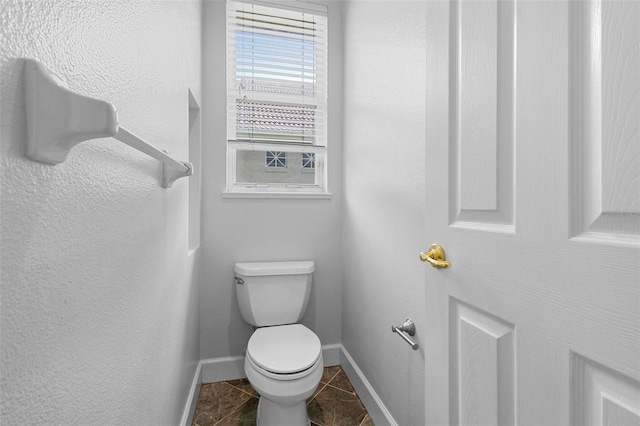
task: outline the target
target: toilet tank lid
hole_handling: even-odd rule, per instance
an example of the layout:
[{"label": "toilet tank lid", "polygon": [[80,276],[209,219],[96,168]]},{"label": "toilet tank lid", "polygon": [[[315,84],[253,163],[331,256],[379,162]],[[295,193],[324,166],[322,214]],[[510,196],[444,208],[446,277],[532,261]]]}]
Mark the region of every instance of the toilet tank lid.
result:
[{"label": "toilet tank lid", "polygon": [[287,261],[285,262],[248,262],[236,263],[234,269],[236,273],[245,276],[287,275],[306,274],[312,273],[315,269],[314,261]]}]

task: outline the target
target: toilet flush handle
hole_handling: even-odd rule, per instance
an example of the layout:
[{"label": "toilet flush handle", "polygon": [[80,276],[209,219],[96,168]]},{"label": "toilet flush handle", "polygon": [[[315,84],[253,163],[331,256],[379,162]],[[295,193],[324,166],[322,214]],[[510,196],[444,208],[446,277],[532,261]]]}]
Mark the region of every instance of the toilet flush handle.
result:
[{"label": "toilet flush handle", "polygon": [[242,285],[243,283],[244,285],[244,281],[243,279],[236,276],[237,277],[234,277],[236,284]]}]

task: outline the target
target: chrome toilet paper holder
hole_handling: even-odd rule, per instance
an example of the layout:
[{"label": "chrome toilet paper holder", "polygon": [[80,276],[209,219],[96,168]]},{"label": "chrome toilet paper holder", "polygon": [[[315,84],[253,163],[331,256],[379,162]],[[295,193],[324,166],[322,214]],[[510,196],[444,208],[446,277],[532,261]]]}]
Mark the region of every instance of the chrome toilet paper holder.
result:
[{"label": "chrome toilet paper holder", "polygon": [[411,346],[413,350],[417,350],[420,346],[409,337],[403,333],[407,333],[410,336],[414,336],[416,330],[414,321],[408,317],[404,323],[398,326],[391,326],[392,332],[396,333]]}]

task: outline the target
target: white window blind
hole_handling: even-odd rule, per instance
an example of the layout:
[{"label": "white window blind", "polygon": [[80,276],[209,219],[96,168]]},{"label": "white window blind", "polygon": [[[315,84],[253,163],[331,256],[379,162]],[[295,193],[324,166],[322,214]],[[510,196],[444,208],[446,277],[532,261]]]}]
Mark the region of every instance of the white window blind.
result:
[{"label": "white window blind", "polygon": [[286,9],[251,3],[227,1],[227,77],[227,137],[229,144],[237,147],[258,144],[274,145],[272,149],[279,150],[284,145],[294,145],[312,147],[326,147],[327,139],[327,19],[322,13],[294,8]]}]

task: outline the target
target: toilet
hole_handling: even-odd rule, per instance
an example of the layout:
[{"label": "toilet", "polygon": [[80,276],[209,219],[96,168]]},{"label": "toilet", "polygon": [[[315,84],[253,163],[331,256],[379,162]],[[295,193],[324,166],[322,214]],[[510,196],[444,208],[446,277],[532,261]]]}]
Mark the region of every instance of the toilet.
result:
[{"label": "toilet", "polygon": [[304,426],[310,424],[305,401],[312,395],[318,386],[323,372],[321,342],[315,333],[303,325],[297,323],[303,316],[307,308],[315,266],[313,261],[290,261],[286,262],[264,262],[236,263],[234,269],[237,300],[243,319],[257,328],[248,341],[244,364],[244,370],[250,383],[260,395],[256,421],[258,426]]}]

